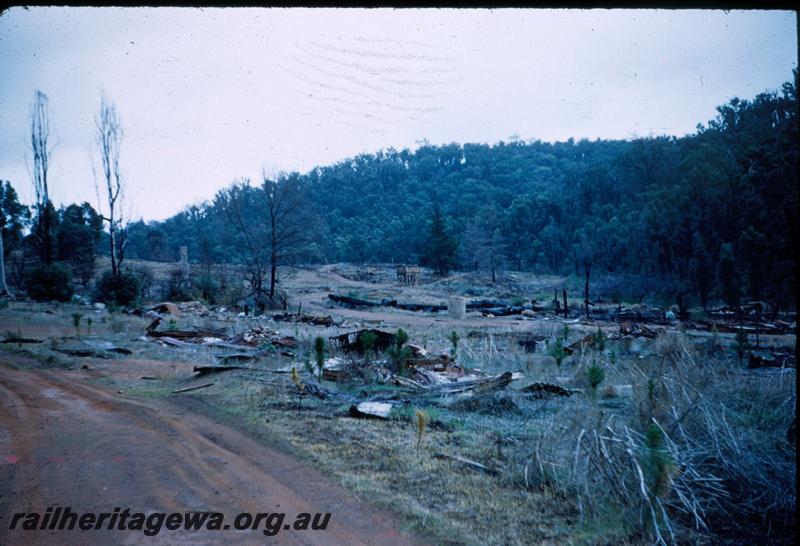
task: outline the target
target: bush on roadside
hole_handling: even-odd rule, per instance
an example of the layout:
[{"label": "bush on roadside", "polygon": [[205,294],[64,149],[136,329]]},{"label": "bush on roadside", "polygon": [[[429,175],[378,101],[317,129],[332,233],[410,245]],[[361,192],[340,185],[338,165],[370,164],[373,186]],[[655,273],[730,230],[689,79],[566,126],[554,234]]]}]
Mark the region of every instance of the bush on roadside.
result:
[{"label": "bush on roadside", "polygon": [[111,271],[106,271],[101,277],[97,283],[97,290],[96,299],[108,304],[121,305],[130,305],[138,299],[140,294],[140,286],[138,278],[134,274],[127,272],[123,272],[118,276],[114,276]]},{"label": "bush on roadside", "polygon": [[27,284],[27,291],[29,296],[36,301],[60,301],[65,302],[70,300],[74,292],[71,272],[66,266],[56,263],[48,265],[42,264],[32,269],[28,275]]}]

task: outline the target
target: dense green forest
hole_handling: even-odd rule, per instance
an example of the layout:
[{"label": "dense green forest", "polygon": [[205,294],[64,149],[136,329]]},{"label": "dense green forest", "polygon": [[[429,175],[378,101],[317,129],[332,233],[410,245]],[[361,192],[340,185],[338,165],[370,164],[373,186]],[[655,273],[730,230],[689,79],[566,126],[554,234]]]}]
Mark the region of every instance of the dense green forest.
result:
[{"label": "dense green forest", "polygon": [[[765,92],[750,100],[734,99],[718,109],[718,115],[690,136],[563,142],[501,142],[497,144],[424,145],[414,151],[392,149],[362,155],[304,173],[283,174],[283,179],[303,189],[306,201],[305,215],[315,237],[303,241],[303,252],[288,253],[284,262],[379,262],[412,263],[496,272],[504,269],[584,275],[591,272],[595,293],[643,297],[657,292],[704,305],[713,299],[736,305],[743,298],[762,300],[784,308],[796,298],[794,245],[797,233],[798,177],[797,71],[792,82],[784,83],[780,92]],[[235,188],[252,197],[252,218],[259,215],[260,180],[224,189],[210,202],[190,207],[163,222],[135,222],[127,226],[126,257],[175,262],[180,245],[188,245],[190,258],[201,263],[247,262],[251,259],[226,206]],[[430,241],[431,223],[440,236],[449,238],[439,250]],[[437,254],[451,254],[446,264],[434,263]],[[4,235],[12,246],[16,236],[4,229]]]}]

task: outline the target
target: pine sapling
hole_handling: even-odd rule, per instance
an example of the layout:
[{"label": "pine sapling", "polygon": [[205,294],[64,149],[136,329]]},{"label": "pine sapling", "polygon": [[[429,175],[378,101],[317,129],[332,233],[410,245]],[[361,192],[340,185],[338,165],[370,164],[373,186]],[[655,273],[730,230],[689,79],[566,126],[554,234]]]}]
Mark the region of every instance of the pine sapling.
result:
[{"label": "pine sapling", "polygon": [[594,335],[594,346],[598,352],[603,352],[605,349],[606,336],[600,327],[598,327],[597,331]]},{"label": "pine sapling", "polygon": [[605,373],[604,369],[600,366],[599,367],[593,359],[592,364],[588,367],[587,372],[587,377],[590,385],[592,389],[592,397],[595,398],[596,396],[597,389],[602,382],[605,378]]},{"label": "pine sapling", "polygon": [[318,377],[320,382],[322,380],[322,376],[325,358],[325,342],[323,337],[317,336],[314,342],[314,354],[318,372]]},{"label": "pine sapling", "polygon": [[374,347],[377,340],[377,334],[376,334],[370,330],[364,330],[359,336],[359,340],[362,350],[363,348],[364,355],[367,360],[371,359]]},{"label": "pine sapling", "polygon": [[411,349],[405,345],[409,338],[406,332],[401,327],[395,335],[394,339],[388,350],[388,354],[394,366],[396,372],[400,374],[404,374],[406,367],[406,363],[411,354]]},{"label": "pine sapling", "polygon": [[748,334],[743,328],[739,328],[736,334],[735,339],[735,346],[737,355],[740,363],[743,361],[744,357],[746,351],[749,346],[748,339]]},{"label": "pine sapling", "polygon": [[71,315],[73,324],[76,330],[76,334],[79,339],[80,337],[80,325],[81,319],[83,315],[80,313],[74,313]]},{"label": "pine sapling", "polygon": [[563,339],[560,337],[556,337],[554,341],[548,345],[548,353],[555,361],[558,368],[567,355],[566,351],[563,344]]},{"label": "pine sapling", "polygon": [[456,331],[452,331],[448,338],[451,343],[451,347],[450,354],[453,361],[456,360],[458,345],[460,338]]}]

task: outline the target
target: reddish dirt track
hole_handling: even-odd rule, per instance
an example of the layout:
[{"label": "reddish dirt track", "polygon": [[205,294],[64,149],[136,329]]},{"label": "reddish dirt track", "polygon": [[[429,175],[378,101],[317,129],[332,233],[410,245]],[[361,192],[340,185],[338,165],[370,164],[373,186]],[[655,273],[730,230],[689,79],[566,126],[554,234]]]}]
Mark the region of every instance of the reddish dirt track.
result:
[{"label": "reddish dirt track", "polygon": [[[131,399],[82,382],[79,375],[71,372],[15,369],[12,357],[0,355],[0,544],[221,544],[415,544],[419,541],[399,531],[400,522],[390,514],[357,499],[311,467],[228,426],[163,401]],[[132,512],[222,511],[228,524],[241,512],[285,512],[288,523],[299,513],[331,512],[330,522],[326,531],[282,531],[274,537],[265,536],[261,529],[244,531],[168,531],[164,529],[154,538],[137,531],[101,530],[28,531],[8,529],[13,512],[42,512],[54,505],[70,506],[73,512],[111,512],[115,507],[130,508]]]}]

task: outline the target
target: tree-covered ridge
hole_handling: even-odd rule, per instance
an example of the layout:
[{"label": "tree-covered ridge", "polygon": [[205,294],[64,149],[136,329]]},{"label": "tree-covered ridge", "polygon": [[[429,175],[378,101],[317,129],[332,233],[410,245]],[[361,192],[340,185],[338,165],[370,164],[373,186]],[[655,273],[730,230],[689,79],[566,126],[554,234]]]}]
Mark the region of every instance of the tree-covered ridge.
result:
[{"label": "tree-covered ridge", "polygon": [[[434,205],[438,205],[448,233],[461,244],[461,268],[488,267],[485,261],[501,259],[509,269],[582,274],[587,259],[595,276],[610,272],[636,286],[648,280],[706,302],[710,295],[733,303],[742,296],[785,304],[796,294],[794,241],[796,237],[798,140],[796,78],[784,84],[780,92],[764,92],[752,100],[734,99],[718,109],[718,116],[689,136],[642,138],[629,141],[503,142],[497,144],[425,145],[415,151],[391,149],[362,155],[300,175],[290,174],[306,188],[325,225],[309,259],[327,261],[416,263],[424,257]],[[128,255],[146,259],[175,260],[179,245],[188,244],[191,257],[200,261],[244,261],[244,257],[226,234],[230,227],[216,201],[189,208],[162,223],[135,223],[129,227]]]}]

